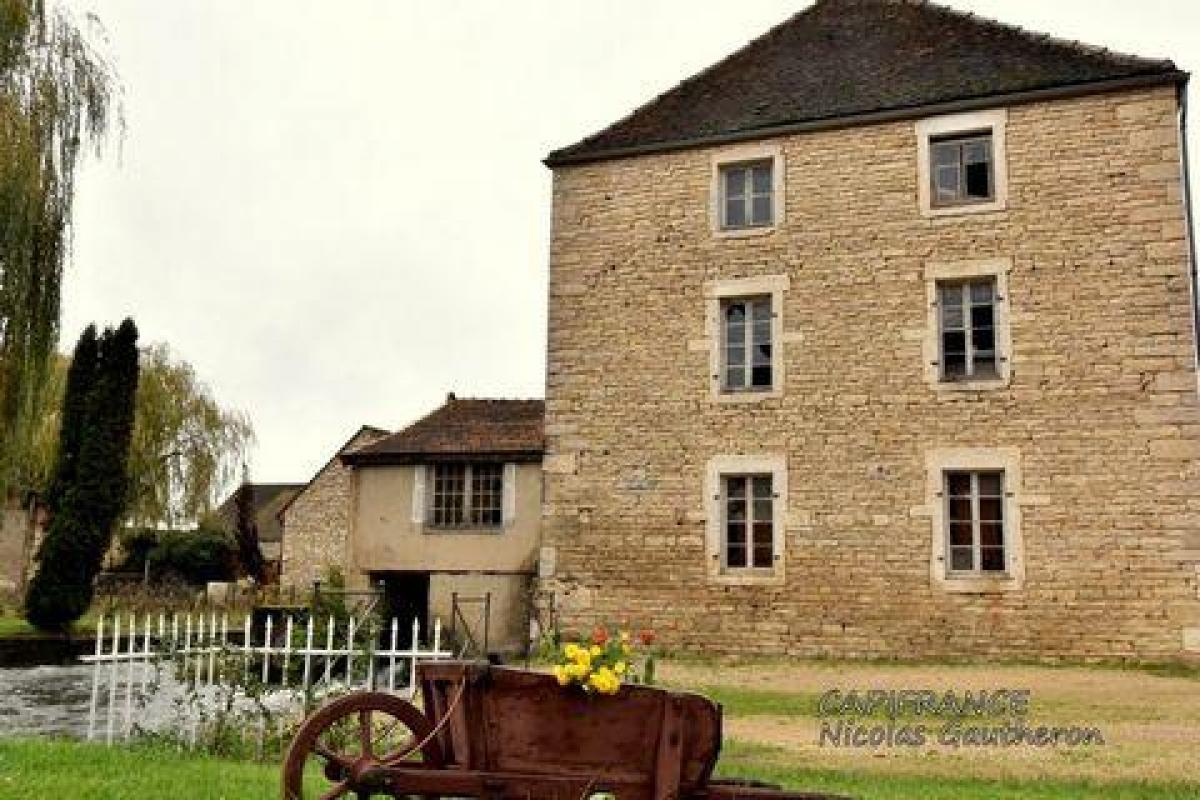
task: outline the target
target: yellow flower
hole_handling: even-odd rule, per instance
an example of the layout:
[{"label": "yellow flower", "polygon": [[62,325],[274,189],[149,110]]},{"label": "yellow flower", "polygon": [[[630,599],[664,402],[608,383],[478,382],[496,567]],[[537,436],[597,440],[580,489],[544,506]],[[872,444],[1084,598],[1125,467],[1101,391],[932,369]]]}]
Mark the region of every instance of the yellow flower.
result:
[{"label": "yellow flower", "polygon": [[553,669],[554,674],[560,686],[565,686],[569,684],[571,680],[571,676],[567,673],[567,668],[561,665],[556,665]]},{"label": "yellow flower", "polygon": [[616,675],[620,676],[625,674],[627,667],[626,663],[622,661],[618,661],[613,667],[613,671]]},{"label": "yellow flower", "polygon": [[631,637],[630,633],[627,631],[621,631],[619,634],[619,639],[622,644],[626,644],[630,641]]},{"label": "yellow flower", "polygon": [[622,642],[621,647],[622,654],[628,656],[631,652],[631,648],[628,643]]},{"label": "yellow flower", "polygon": [[591,657],[599,657],[602,653],[602,649],[597,645],[593,645],[590,649],[590,653]]},{"label": "yellow flower", "polygon": [[563,649],[563,653],[566,659],[571,660],[576,660],[580,649],[575,643],[567,643]]},{"label": "yellow flower", "polygon": [[591,664],[592,656],[590,652],[583,648],[577,648],[574,659],[577,664],[585,668],[589,668]]}]

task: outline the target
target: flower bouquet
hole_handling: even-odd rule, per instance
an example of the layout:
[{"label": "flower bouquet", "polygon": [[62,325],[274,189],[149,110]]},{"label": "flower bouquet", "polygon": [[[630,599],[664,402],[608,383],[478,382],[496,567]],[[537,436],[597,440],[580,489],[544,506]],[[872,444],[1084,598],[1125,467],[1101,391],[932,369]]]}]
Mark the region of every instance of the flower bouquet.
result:
[{"label": "flower bouquet", "polygon": [[641,631],[636,639],[627,631],[619,630],[614,637],[604,626],[595,628],[590,638],[564,643],[560,648],[552,671],[561,686],[577,686],[589,694],[613,695],[617,693],[624,682],[650,684],[653,680],[654,661],[651,655],[639,651],[639,647],[648,648],[655,638],[651,631]]}]

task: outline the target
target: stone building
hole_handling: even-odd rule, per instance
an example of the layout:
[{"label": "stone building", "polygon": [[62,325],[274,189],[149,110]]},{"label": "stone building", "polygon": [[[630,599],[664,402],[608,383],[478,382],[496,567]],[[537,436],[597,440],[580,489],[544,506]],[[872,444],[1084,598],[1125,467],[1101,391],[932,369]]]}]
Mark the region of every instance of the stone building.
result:
[{"label": "stone building", "polygon": [[371,444],[388,435],[388,431],[370,426],[363,426],[350,437],[308,483],[299,487],[285,504],[277,510],[277,518],[282,531],[281,585],[300,590],[311,590],[314,582],[325,579],[333,566],[345,573],[348,565],[348,540],[351,522],[352,471],[341,461],[344,455]]},{"label": "stone building", "polygon": [[[350,532],[346,558],[350,586],[382,583],[388,613],[406,621],[416,617],[427,626],[437,619],[472,638],[480,649],[486,632],[489,652],[518,652],[526,646],[529,627],[529,600],[540,538],[542,493],[543,407],[542,400],[460,399],[451,394],[444,405],[401,431],[341,456],[350,473]],[[292,522],[289,514],[284,542],[292,541]]]},{"label": "stone building", "polygon": [[775,654],[898,657],[1174,658],[1200,649],[1200,424],[1181,107],[1187,77],[1169,61],[1142,59],[1048,38],[930,4],[881,0],[823,0],[604,130],[546,158],[553,171],[542,586],[567,628],[621,620],[655,627],[668,644],[698,650]]}]

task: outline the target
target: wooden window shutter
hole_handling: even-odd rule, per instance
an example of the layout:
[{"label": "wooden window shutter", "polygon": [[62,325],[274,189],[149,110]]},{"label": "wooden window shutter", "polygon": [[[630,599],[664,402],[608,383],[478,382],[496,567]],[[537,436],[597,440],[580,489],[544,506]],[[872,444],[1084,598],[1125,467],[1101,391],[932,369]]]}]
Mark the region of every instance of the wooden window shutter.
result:
[{"label": "wooden window shutter", "polygon": [[419,525],[424,524],[426,516],[425,488],[427,467],[423,465],[416,465],[414,469],[412,497],[412,523]]},{"label": "wooden window shutter", "polygon": [[503,524],[506,528],[511,525],[515,519],[516,513],[516,491],[517,465],[513,463],[506,463],[503,470],[502,505]]}]

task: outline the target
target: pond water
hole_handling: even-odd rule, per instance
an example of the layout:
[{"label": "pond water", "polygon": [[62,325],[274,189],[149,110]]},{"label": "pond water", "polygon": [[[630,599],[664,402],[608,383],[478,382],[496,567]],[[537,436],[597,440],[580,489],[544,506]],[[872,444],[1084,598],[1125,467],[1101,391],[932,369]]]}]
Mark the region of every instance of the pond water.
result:
[{"label": "pond water", "polygon": [[83,737],[87,735],[88,717],[92,688],[92,667],[81,664],[69,665],[51,665],[21,668],[0,668],[0,736],[39,736],[50,735]]}]

